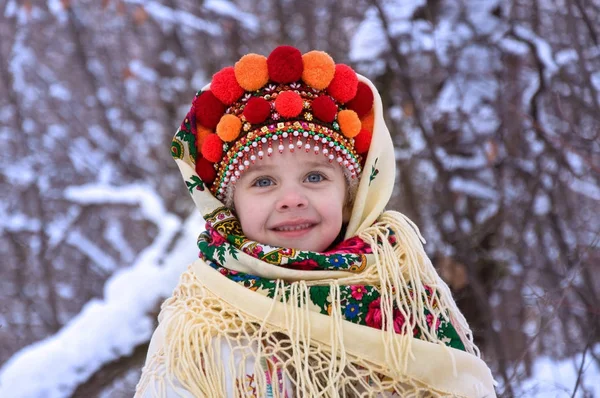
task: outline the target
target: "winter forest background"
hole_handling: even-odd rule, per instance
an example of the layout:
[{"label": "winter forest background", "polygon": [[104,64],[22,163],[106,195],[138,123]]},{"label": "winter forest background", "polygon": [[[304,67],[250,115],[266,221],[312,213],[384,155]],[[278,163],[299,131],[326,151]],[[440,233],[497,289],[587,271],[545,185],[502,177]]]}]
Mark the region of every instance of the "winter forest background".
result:
[{"label": "winter forest background", "polygon": [[161,301],[173,290],[179,273],[196,257],[195,240],[203,226],[170,155],[170,140],[195,94],[215,72],[250,51],[267,55],[277,44],[292,44],[304,51],[320,48],[373,80],[381,92],[396,145],[399,174],[392,207],[407,214],[422,228],[427,250],[469,320],[487,363],[492,367],[501,397],[600,397],[600,0],[203,0],[18,0],[0,0],[0,253],[0,397],[131,397],[137,382]]}]

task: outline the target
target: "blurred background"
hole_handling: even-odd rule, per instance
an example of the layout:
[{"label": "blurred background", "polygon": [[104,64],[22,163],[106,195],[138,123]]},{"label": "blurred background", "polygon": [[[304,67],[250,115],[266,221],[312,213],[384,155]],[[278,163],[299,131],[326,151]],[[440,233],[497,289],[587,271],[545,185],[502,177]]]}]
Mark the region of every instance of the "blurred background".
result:
[{"label": "blurred background", "polygon": [[169,153],[171,137],[187,112],[194,94],[222,67],[232,65],[246,52],[268,55],[276,45],[291,44],[304,52],[314,49],[328,51],[337,62],[349,64],[376,84],[383,98],[387,121],[395,140],[399,174],[391,208],[404,212],[420,226],[435,266],[451,288],[498,383],[500,397],[600,397],[600,0],[155,0],[0,0],[0,339],[0,397],[131,397],[137,382],[161,301],[171,293],[179,274],[197,255],[195,240],[203,226]]}]

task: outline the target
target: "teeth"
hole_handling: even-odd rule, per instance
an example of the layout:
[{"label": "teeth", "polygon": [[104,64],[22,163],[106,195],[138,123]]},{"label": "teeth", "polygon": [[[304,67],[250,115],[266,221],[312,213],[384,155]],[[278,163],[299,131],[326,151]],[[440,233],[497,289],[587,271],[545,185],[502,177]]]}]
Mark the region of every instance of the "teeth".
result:
[{"label": "teeth", "polygon": [[276,228],[277,231],[293,231],[305,229],[310,227],[312,225],[308,223],[304,224],[302,224],[294,226],[284,226]]}]

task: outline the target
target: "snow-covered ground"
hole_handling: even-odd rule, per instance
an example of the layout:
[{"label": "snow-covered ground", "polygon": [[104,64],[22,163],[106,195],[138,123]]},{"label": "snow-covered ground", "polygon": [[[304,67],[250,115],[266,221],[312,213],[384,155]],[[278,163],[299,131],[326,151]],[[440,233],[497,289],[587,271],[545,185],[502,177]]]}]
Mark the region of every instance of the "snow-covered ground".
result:
[{"label": "snow-covered ground", "polygon": [[[56,334],[20,350],[0,369],[0,397],[21,398],[38,398],[69,397],[79,384],[86,380],[105,364],[132,353],[136,346],[150,340],[155,320],[148,315],[155,310],[157,302],[170,295],[181,273],[197,256],[196,239],[204,224],[200,215],[195,212],[182,224],[178,218],[164,209],[161,198],[150,187],[139,185],[119,187],[94,184],[69,189],[65,194],[66,198],[74,202],[85,203],[117,203],[138,204],[145,218],[157,224],[158,232],[152,244],[140,253],[132,266],[117,271],[106,281],[103,299],[93,299],[84,306],[80,313]],[[182,232],[173,248],[168,251],[171,241],[180,231]]]}]

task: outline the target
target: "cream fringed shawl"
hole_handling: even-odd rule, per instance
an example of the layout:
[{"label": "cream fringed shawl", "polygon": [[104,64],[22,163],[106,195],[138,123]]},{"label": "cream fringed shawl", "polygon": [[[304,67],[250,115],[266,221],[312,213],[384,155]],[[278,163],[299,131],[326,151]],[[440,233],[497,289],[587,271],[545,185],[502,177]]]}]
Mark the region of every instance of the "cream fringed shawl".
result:
[{"label": "cream fringed shawl", "polygon": [[[359,270],[303,270],[286,268],[243,252],[221,254],[219,264],[205,256],[190,265],[173,294],[162,306],[158,327],[152,338],[145,367],[136,391],[138,397],[202,397],[255,396],[260,397],[417,396],[495,397],[491,373],[479,356],[466,321],[454,302],[448,287],[436,273],[423,248],[423,240],[414,224],[399,212],[383,211],[390,197],[395,178],[395,160],[392,142],[382,117],[381,101],[370,81],[359,76],[375,93],[375,118],[373,139],[355,200],[345,238],[358,237],[372,248]],[[380,329],[351,322],[344,318],[342,292],[349,286],[375,286],[380,296]],[[176,161],[197,206],[205,218],[224,206],[204,188],[192,165],[187,144],[180,142],[184,150]],[[246,274],[274,282],[270,292],[249,288],[223,275],[218,266],[236,273]],[[447,322],[460,337],[465,351],[450,347],[445,336],[438,334],[434,325],[441,320]],[[328,292],[326,314],[313,305],[314,287],[326,287]],[[247,390],[243,381],[251,373],[253,378],[253,392]],[[273,379],[285,384],[279,388]]]}]

